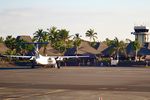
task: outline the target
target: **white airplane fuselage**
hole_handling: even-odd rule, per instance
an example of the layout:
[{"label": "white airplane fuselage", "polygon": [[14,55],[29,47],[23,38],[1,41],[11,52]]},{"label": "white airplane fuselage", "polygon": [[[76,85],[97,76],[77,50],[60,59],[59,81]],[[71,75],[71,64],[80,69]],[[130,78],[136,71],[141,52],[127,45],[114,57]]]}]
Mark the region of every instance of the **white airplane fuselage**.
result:
[{"label": "white airplane fuselage", "polygon": [[56,60],[55,58],[51,57],[49,57],[40,55],[37,57],[35,57],[35,60],[37,64],[46,65],[51,65],[56,66],[57,65]]}]

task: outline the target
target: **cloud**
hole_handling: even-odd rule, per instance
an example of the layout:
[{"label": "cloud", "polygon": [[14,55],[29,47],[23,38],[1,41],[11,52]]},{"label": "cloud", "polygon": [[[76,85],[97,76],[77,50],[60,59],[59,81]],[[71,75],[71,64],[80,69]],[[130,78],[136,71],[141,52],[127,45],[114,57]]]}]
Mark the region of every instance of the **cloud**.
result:
[{"label": "cloud", "polygon": [[24,17],[33,16],[32,12],[33,13],[32,11],[34,10],[30,8],[19,8],[17,9],[4,9],[4,10],[0,12],[0,16],[10,16],[14,17],[12,16]]}]

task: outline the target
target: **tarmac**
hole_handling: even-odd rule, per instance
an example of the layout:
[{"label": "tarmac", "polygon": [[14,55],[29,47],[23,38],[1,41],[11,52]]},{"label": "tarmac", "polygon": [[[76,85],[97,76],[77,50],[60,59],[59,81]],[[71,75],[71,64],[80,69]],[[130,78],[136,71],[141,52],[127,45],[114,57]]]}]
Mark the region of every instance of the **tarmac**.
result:
[{"label": "tarmac", "polygon": [[150,100],[150,68],[136,67],[82,67],[77,66],[73,67],[61,67],[60,69],[50,68],[38,68],[34,69],[24,68],[4,68],[0,69],[0,100]]}]

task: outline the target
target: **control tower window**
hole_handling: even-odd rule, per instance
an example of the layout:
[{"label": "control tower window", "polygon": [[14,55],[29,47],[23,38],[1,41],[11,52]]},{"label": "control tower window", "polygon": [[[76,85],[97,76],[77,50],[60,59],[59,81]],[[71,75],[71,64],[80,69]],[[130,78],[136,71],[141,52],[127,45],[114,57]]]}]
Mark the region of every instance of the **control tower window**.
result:
[{"label": "control tower window", "polygon": [[138,32],[136,33],[141,32],[148,32],[150,30],[146,29],[135,29],[135,32]]}]

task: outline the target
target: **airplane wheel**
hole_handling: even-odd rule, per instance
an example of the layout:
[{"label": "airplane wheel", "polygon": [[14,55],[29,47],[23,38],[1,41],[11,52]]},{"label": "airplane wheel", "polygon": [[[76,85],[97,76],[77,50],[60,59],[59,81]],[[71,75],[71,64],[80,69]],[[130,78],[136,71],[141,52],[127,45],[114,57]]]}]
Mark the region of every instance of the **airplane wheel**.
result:
[{"label": "airplane wheel", "polygon": [[60,62],[56,62],[57,68],[60,69]]},{"label": "airplane wheel", "polygon": [[57,68],[60,69],[60,66],[58,64]]},{"label": "airplane wheel", "polygon": [[35,68],[34,61],[32,61],[32,63],[31,68]]},{"label": "airplane wheel", "polygon": [[31,68],[34,68],[34,65],[32,65]]}]

